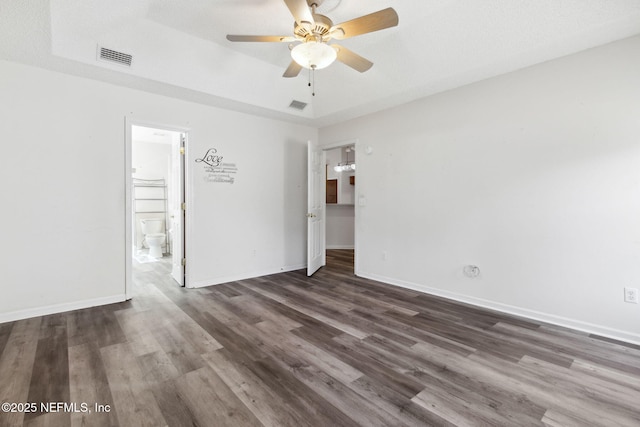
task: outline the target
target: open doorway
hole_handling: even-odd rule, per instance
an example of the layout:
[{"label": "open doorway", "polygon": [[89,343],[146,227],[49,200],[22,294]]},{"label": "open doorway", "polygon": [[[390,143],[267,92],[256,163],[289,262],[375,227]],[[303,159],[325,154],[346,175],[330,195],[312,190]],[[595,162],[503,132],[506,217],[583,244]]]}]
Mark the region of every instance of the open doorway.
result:
[{"label": "open doorway", "polygon": [[185,263],[184,209],[185,203],[184,155],[187,133],[183,130],[170,129],[149,125],[127,123],[127,165],[126,172],[128,209],[127,210],[127,282],[126,289],[127,297],[132,298],[133,275],[150,274],[171,276],[180,287],[185,285],[184,267]]},{"label": "open doorway", "polygon": [[355,241],[355,219],[356,181],[356,151],[355,142],[325,149],[326,206],[325,213],[326,226],[325,227],[327,263],[339,263],[342,267],[350,266],[351,271],[355,271],[354,261]]}]

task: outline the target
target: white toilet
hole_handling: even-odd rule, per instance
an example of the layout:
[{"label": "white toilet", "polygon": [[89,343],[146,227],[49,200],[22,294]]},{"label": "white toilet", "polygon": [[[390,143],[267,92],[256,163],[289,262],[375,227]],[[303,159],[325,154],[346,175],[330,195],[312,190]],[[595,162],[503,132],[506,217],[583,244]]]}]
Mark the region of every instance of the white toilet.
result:
[{"label": "white toilet", "polygon": [[163,220],[159,218],[140,219],[141,230],[144,235],[144,240],[149,248],[149,256],[153,258],[161,258],[163,255],[162,246],[165,242],[166,236],[163,232]]}]

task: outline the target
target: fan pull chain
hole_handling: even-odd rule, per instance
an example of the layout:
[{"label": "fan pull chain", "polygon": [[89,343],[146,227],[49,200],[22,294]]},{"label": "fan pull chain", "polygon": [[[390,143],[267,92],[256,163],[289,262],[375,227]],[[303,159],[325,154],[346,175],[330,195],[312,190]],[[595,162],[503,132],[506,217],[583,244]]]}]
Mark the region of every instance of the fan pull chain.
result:
[{"label": "fan pull chain", "polygon": [[313,66],[309,68],[309,79],[308,86],[311,88],[312,92],[312,96],[315,96],[315,67]]}]

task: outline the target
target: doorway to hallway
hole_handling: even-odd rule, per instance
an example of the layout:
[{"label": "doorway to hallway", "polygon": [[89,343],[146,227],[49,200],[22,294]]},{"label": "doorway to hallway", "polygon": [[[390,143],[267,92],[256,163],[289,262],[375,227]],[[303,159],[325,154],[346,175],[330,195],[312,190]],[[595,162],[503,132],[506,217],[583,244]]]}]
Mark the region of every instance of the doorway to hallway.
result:
[{"label": "doorway to hallway", "polygon": [[[321,147],[311,141],[308,142],[308,174],[307,181],[308,185],[307,216],[307,275],[310,276],[327,263],[327,251],[333,249],[346,249],[356,254],[352,257],[351,269],[352,273],[357,275],[358,269],[355,232],[357,220],[357,211],[355,203],[357,193],[355,176],[356,166],[355,161],[357,140]],[[328,192],[329,187],[334,190]]]},{"label": "doorway to hallway", "polygon": [[[327,187],[325,204],[326,220],[325,233],[327,264],[330,256],[333,262],[338,262],[343,267],[348,268],[355,273],[354,259],[355,241],[355,236],[356,164],[356,158],[355,142],[347,145],[325,149],[325,171]],[[330,188],[335,189],[330,192]]]}]

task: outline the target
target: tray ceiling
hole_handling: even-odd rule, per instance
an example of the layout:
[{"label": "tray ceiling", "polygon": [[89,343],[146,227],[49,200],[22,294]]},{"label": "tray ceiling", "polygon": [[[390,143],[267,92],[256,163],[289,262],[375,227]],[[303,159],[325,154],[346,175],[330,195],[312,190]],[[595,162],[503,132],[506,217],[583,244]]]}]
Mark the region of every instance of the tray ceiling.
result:
[{"label": "tray ceiling", "polygon": [[[399,26],[341,41],[342,45],[373,61],[374,67],[362,74],[338,62],[315,74],[316,96],[311,96],[306,69],[296,78],[286,79],[281,76],[291,60],[287,43],[230,43],[225,34],[290,35],[294,21],[282,0],[69,0],[30,1],[0,0],[0,53],[3,58],[195,101],[316,126],[324,126],[614,41],[640,33],[640,0],[501,0],[467,1],[334,0],[328,16],[337,23],[392,6],[399,14]],[[99,60],[98,46],[132,55],[131,67]],[[303,111],[289,108],[293,99],[309,104]]]}]

